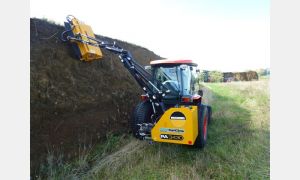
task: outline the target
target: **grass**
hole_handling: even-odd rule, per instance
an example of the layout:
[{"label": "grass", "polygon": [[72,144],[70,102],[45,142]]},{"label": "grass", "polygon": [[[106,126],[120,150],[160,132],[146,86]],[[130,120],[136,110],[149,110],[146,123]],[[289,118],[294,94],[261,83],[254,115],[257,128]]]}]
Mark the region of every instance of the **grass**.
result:
[{"label": "grass", "polygon": [[269,179],[270,168],[269,113],[269,89],[268,80],[260,80],[262,81],[244,82],[220,83],[214,83],[204,84],[205,88],[204,93],[207,98],[204,101],[212,105],[213,111],[213,121],[208,130],[208,142],[206,147],[202,150],[194,149],[187,146],[159,143],[150,144],[144,141],[137,140],[128,135],[109,135],[104,143],[94,147],[77,159],[72,162],[59,163],[59,161],[53,164],[53,157],[49,154],[49,161],[45,166],[43,174],[40,178],[59,179],[167,179]]}]

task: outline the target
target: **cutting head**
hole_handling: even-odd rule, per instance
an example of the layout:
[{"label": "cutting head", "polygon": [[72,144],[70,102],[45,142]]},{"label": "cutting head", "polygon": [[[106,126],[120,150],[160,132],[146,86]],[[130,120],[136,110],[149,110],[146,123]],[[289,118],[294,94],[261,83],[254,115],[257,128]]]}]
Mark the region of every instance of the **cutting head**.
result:
[{"label": "cutting head", "polygon": [[67,22],[65,22],[65,26],[66,30],[62,35],[66,40],[67,41],[71,41],[77,57],[81,60],[86,61],[90,61],[103,58],[102,57],[102,53],[100,48],[95,40],[95,36],[91,27],[81,22],[73,16],[69,15],[68,17],[67,15]]}]

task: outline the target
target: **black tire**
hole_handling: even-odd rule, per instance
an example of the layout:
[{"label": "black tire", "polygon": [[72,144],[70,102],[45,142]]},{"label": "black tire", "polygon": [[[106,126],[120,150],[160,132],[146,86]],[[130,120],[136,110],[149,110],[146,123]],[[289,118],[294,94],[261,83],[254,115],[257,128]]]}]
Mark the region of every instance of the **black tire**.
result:
[{"label": "black tire", "polygon": [[136,125],[139,124],[144,123],[151,122],[151,116],[153,113],[153,111],[151,103],[148,101],[142,101],[144,102],[140,102],[136,107],[133,112],[131,123],[131,127],[133,135],[138,138],[138,131],[139,127]]},{"label": "black tire", "polygon": [[208,116],[208,125],[210,125],[212,121],[212,110],[211,106],[207,106],[209,118]]},{"label": "black tire", "polygon": [[207,106],[203,105],[201,105],[200,110],[198,112],[198,135],[194,144],[194,147],[202,149],[205,145],[207,140],[207,130],[208,124],[209,112]]}]

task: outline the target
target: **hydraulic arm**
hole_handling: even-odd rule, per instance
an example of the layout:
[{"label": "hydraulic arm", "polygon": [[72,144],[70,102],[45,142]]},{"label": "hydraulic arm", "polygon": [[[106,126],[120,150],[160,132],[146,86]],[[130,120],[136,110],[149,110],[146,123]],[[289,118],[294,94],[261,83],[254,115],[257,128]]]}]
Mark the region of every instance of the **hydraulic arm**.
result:
[{"label": "hydraulic arm", "polygon": [[[145,70],[142,66],[135,61],[130,53],[114,43],[110,43],[106,42],[96,39],[92,32],[89,32],[85,30],[87,29],[91,31],[91,28],[86,28],[88,26],[78,21],[74,16],[67,16],[67,21],[65,25],[68,29],[62,33],[62,41],[70,41],[75,43],[78,42],[85,45],[89,48],[90,46],[108,50],[118,55],[125,68],[128,70],[147,94],[152,95],[156,93],[160,93],[160,91],[154,84],[151,74]],[[98,59],[103,56],[93,56],[95,57],[91,57],[95,59],[98,57]],[[78,29],[75,34],[74,33],[74,29]]]},{"label": "hydraulic arm", "polygon": [[119,58],[125,67],[135,79],[142,88],[152,103],[154,112],[157,112],[155,107],[161,107],[163,112],[165,108],[161,102],[161,98],[170,91],[167,90],[163,92],[163,91],[157,87],[158,83],[161,87],[165,85],[163,85],[152,77],[151,73],[145,70],[143,66],[136,62],[132,56],[131,53],[124,49],[114,43],[110,43],[102,41],[96,38],[90,27],[79,21],[73,16],[69,15],[65,24],[66,29],[61,35],[61,40],[65,42],[68,41],[75,43],[74,49],[79,52],[78,53],[81,60],[90,61],[94,59],[102,58],[102,54],[101,49],[105,49],[118,55]]}]

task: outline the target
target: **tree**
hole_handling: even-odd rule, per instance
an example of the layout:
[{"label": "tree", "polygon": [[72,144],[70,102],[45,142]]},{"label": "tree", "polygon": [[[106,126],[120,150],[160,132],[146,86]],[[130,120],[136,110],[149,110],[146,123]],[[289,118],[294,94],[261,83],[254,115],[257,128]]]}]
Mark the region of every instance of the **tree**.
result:
[{"label": "tree", "polygon": [[261,76],[266,76],[270,75],[270,69],[268,68],[265,69],[261,68],[257,70],[258,75]]},{"label": "tree", "polygon": [[201,71],[203,72],[200,72],[197,78],[198,82],[205,82],[205,72]]},{"label": "tree", "polygon": [[223,82],[223,73],[218,71],[211,71],[207,74],[209,74],[209,81],[212,82]]}]

